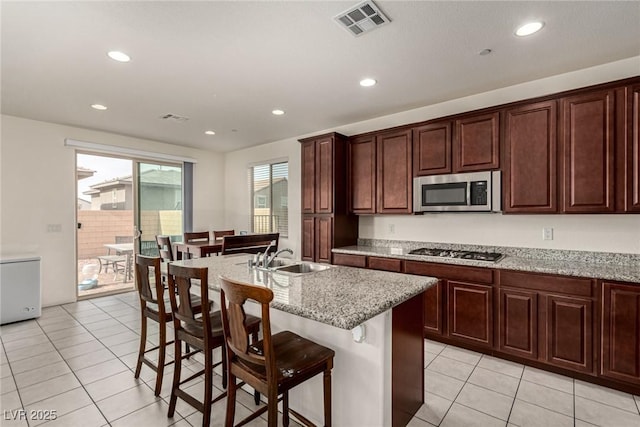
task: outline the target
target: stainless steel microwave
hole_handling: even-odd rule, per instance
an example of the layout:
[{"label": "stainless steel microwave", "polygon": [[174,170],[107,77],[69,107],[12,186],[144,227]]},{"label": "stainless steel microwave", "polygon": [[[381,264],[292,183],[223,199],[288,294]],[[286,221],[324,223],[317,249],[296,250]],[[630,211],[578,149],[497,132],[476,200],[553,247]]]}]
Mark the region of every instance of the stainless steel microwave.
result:
[{"label": "stainless steel microwave", "polygon": [[487,171],[480,172],[426,176],[414,178],[413,194],[414,206],[413,213],[432,212],[443,212],[447,211],[456,212],[501,212],[501,171]]}]

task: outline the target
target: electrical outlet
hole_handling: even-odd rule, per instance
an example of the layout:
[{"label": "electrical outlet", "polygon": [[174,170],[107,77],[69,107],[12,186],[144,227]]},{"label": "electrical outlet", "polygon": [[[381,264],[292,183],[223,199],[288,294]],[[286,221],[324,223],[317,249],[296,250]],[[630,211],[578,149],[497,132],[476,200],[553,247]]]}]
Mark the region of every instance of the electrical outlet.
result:
[{"label": "electrical outlet", "polygon": [[543,228],[543,240],[553,240],[553,228],[548,227],[544,227],[546,228]]},{"label": "electrical outlet", "polygon": [[48,233],[61,232],[61,224],[47,224],[47,231]]}]

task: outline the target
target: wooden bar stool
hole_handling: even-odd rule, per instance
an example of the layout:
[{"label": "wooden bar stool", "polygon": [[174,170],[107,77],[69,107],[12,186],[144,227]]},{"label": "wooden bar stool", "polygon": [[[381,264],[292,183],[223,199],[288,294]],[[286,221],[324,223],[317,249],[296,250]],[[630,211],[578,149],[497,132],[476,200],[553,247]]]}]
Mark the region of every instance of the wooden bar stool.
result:
[{"label": "wooden bar stool", "polygon": [[175,260],[172,245],[169,236],[157,235],[156,237],[156,241],[159,253],[160,256],[163,262],[171,262]]},{"label": "wooden bar stool", "polygon": [[[160,257],[152,257],[137,255],[135,266],[136,285],[140,302],[141,314],[141,328],[139,352],[134,377],[138,379],[143,363],[148,366],[156,372],[156,381],[154,392],[157,397],[160,393],[165,366],[169,365],[175,361],[166,362],[166,346],[175,342],[173,341],[167,342],[167,323],[173,319],[171,311],[166,309],[170,307],[170,302],[164,294],[164,286],[161,279]],[[156,321],[159,326],[159,345],[146,350],[147,332],[147,318]],[[157,363],[147,358],[145,354],[158,349],[158,359]],[[200,298],[194,295],[193,298],[194,310],[199,311],[201,304]],[[186,354],[190,354],[188,348]]]},{"label": "wooden bar stool", "polygon": [[[268,427],[277,426],[277,414],[278,396],[282,394],[283,412],[283,423],[285,427],[289,425],[289,412],[307,426],[314,426],[309,420],[289,407],[288,393],[290,389],[319,374],[323,374],[324,402],[324,426],[331,426],[331,372],[333,365],[334,351],[297,335],[289,331],[285,331],[272,335],[270,326],[269,305],[273,298],[273,292],[267,288],[242,283],[221,277],[221,308],[228,363],[227,408],[225,426],[232,427],[235,415],[236,379],[239,378],[268,397],[268,404],[238,423],[236,427],[246,424],[268,410]],[[263,328],[263,340],[249,345],[249,331],[243,322],[245,315],[244,304],[249,298],[261,304],[261,317]]]},{"label": "wooden bar stool", "polygon": [[[222,381],[223,387],[227,387],[226,360],[224,346],[224,338],[220,311],[211,311],[213,304],[208,298],[202,298],[202,304],[201,313],[195,310],[192,296],[189,291],[192,285],[199,281],[200,291],[201,296],[208,296],[208,268],[184,267],[168,264],[168,279],[171,308],[174,322],[175,342],[175,364],[172,390],[169,406],[168,417],[173,417],[178,397],[203,413],[203,427],[208,426],[210,422],[211,412],[211,405],[226,396],[226,391],[213,398],[213,369],[221,364],[223,369]],[[180,378],[183,356],[180,348],[183,341],[193,348],[203,351],[204,355],[204,369],[180,382]],[[204,397],[202,401],[184,391],[181,386],[197,378],[204,373]],[[243,321],[243,326],[252,337],[254,342],[257,341],[260,324],[260,318],[248,315]],[[222,361],[214,364],[213,359],[213,349],[222,347]]]}]

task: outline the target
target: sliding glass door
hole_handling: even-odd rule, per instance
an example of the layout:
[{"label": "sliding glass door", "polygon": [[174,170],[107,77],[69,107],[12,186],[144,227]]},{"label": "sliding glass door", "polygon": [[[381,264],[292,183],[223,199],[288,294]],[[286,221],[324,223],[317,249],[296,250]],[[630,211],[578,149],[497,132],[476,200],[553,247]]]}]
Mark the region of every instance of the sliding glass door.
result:
[{"label": "sliding glass door", "polygon": [[138,161],[136,165],[136,186],[137,190],[136,205],[136,240],[138,252],[143,255],[158,256],[158,252],[155,239],[156,235],[165,235],[170,236],[172,241],[182,241],[183,223],[183,170],[181,165],[146,162]]}]

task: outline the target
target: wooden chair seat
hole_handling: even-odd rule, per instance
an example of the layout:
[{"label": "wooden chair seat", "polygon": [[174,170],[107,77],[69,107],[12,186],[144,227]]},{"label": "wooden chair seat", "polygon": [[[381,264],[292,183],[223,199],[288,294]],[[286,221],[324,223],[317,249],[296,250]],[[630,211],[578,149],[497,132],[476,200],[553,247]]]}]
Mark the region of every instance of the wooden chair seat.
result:
[{"label": "wooden chair seat", "polygon": [[[336,352],[328,348],[300,336],[290,331],[284,331],[271,336],[276,365],[276,380],[279,388],[289,389],[324,370],[328,359],[332,358]],[[238,364],[261,380],[266,382],[267,378],[266,366],[254,364],[239,359]],[[264,341],[262,340],[250,346],[250,351],[258,355],[264,355]]]}]

